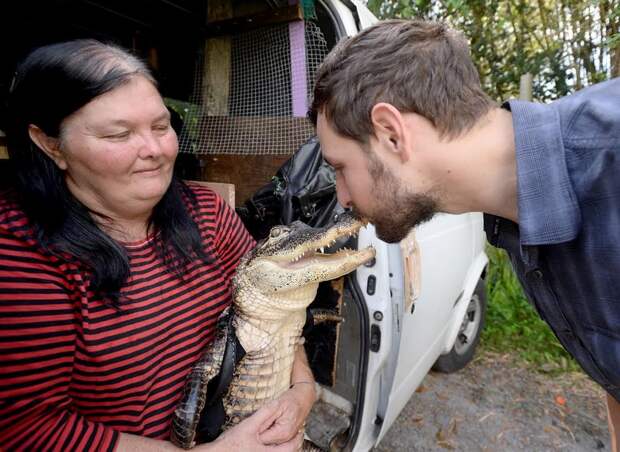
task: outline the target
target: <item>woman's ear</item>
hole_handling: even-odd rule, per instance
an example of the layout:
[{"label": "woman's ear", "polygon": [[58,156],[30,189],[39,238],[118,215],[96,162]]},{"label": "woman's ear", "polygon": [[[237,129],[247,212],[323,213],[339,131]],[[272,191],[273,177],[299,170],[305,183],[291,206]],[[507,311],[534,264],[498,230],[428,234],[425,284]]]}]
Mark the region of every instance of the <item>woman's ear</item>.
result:
[{"label": "woman's ear", "polygon": [[385,102],[381,102],[374,105],[371,111],[371,118],[377,139],[390,151],[396,155],[402,162],[408,161],[410,157],[410,140],[405,119],[399,110],[391,104]]},{"label": "woman's ear", "polygon": [[61,170],[67,170],[67,164],[63,154],[60,149],[58,138],[50,137],[38,127],[30,123],[28,130],[29,135],[31,140],[36,144],[38,148],[51,158]]}]

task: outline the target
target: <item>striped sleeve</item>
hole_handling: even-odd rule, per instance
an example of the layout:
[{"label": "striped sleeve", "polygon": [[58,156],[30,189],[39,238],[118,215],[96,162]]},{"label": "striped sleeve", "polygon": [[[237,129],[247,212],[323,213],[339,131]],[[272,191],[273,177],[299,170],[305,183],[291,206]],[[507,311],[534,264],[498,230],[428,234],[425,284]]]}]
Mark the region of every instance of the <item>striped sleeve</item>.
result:
[{"label": "striped sleeve", "polygon": [[[74,409],[69,392],[75,358],[78,309],[80,294],[69,287],[76,287],[63,272],[70,273],[63,265],[40,253],[31,243],[0,225],[0,450],[112,450],[117,443],[118,433],[100,423],[89,422]],[[17,215],[11,223],[11,230],[20,227],[21,218]]]},{"label": "striped sleeve", "polygon": [[217,196],[216,202],[215,246],[222,269],[226,278],[232,278],[241,257],[255,246],[255,242],[236,213],[221,197]]}]

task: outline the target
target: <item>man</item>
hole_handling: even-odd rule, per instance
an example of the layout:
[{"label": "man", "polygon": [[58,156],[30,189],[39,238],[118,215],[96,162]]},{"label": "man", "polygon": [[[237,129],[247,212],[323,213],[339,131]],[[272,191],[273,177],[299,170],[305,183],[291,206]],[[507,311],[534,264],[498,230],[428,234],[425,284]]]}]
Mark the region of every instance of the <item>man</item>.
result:
[{"label": "man", "polygon": [[464,37],[440,24],[420,21],[384,21],[341,43],[327,56],[318,73],[310,116],[315,123],[325,159],[335,167],[339,203],[357,210],[375,225],[378,236],[387,242],[399,242],[413,226],[431,218],[437,212],[457,213],[485,211],[485,229],[490,243],[507,250],[528,298],[565,347],[589,375],[607,390],[609,421],[613,448],[616,452],[620,423],[620,212],[620,79],[610,80],[548,105],[512,101],[498,107],[482,90]]}]

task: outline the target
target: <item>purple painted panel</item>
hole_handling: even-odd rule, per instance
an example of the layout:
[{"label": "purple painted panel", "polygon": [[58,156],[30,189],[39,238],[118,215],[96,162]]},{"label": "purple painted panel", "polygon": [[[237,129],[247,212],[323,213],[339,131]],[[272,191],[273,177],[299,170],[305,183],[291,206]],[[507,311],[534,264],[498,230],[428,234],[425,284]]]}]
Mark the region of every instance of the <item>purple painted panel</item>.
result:
[{"label": "purple painted panel", "polygon": [[305,36],[305,29],[303,21],[294,21],[289,24],[290,62],[291,60],[291,81],[292,103],[292,112],[294,117],[302,117],[306,116],[308,108],[307,95],[306,57]]}]

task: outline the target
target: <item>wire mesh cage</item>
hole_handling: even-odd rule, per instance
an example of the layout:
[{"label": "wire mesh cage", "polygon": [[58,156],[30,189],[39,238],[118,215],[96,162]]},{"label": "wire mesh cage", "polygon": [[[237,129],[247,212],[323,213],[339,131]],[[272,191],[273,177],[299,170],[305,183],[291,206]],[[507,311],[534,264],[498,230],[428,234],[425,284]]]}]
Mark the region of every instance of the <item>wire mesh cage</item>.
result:
[{"label": "wire mesh cage", "polygon": [[305,20],[254,29],[237,34],[228,38],[229,54],[225,67],[217,67],[219,79],[228,78],[219,84],[211,84],[209,77],[209,52],[215,50],[207,44],[197,56],[193,94],[190,102],[175,105],[184,122],[183,131],[180,136],[180,152],[197,154],[284,155],[290,154],[315,133],[312,125],[306,117],[316,70],[327,53],[327,43],[319,26],[311,20]]}]

